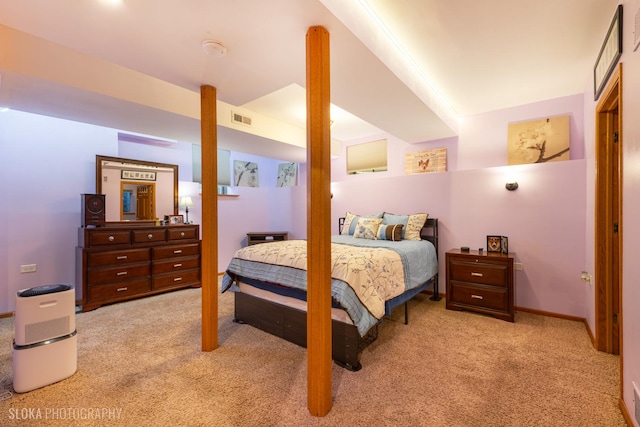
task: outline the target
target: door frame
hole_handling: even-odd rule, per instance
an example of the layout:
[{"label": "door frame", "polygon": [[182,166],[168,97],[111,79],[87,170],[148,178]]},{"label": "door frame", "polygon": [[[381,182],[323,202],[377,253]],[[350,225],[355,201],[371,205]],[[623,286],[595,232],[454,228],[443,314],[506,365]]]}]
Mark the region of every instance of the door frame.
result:
[{"label": "door frame", "polygon": [[[622,288],[622,256],[623,248],[622,241],[623,233],[622,210],[622,166],[622,64],[620,63],[611,76],[609,82],[596,108],[595,159],[595,244],[594,248],[595,266],[595,346],[597,350],[612,353],[617,348],[622,355],[622,306],[621,302]],[[618,233],[614,231],[613,209],[617,210]],[[614,307],[618,307],[617,325],[614,325]],[[616,278],[617,289],[614,288],[612,277]],[[617,142],[614,137],[614,130],[618,133]],[[620,361],[620,371],[622,374],[622,357]],[[617,143],[617,149],[612,148]],[[617,164],[617,171],[613,170]]]}]

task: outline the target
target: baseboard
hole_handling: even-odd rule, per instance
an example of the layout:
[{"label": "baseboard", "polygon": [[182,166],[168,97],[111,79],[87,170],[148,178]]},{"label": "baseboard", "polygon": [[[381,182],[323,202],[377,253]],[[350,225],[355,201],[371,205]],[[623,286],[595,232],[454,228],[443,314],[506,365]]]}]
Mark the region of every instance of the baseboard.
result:
[{"label": "baseboard", "polygon": [[630,413],[623,399],[619,397],[618,403],[619,401],[619,408],[628,426],[632,426],[634,425],[634,421],[633,421]]},{"label": "baseboard", "polygon": [[523,307],[515,307],[515,310],[535,314],[551,317],[559,318],[567,320],[583,322],[586,322],[586,319],[582,317],[568,315],[540,310]]},{"label": "baseboard", "polygon": [[10,313],[0,313],[0,318],[6,318],[13,317],[14,313],[12,312],[8,312]]}]

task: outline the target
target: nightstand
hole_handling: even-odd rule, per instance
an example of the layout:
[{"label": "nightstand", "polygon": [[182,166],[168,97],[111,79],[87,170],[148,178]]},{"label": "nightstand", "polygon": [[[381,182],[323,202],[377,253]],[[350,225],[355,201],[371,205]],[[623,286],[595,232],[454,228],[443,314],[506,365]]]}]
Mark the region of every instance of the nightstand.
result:
[{"label": "nightstand", "polygon": [[248,246],[256,244],[277,241],[281,241],[288,240],[288,232],[251,232],[247,234],[247,242]]},{"label": "nightstand", "polygon": [[446,308],[453,310],[466,310],[490,315],[503,320],[513,322],[515,315],[514,270],[515,253],[504,254],[495,252],[486,252],[480,253],[476,251],[462,252],[458,249],[452,249],[446,252]]}]

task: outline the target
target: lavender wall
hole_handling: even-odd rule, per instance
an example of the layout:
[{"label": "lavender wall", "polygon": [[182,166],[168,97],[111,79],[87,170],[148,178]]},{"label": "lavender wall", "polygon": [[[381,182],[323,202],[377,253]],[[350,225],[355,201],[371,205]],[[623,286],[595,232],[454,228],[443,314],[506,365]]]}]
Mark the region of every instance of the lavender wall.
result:
[{"label": "lavender wall", "polygon": [[[0,189],[4,202],[0,204],[0,288],[0,314],[14,311],[16,290],[52,283],[70,283],[76,286],[77,296],[81,298],[81,290],[75,276],[77,236],[80,223],[80,194],[95,192],[95,154],[179,164],[179,195],[191,195],[195,206],[189,211],[189,219],[199,224],[201,217],[201,201],[198,184],[191,182],[191,145],[179,143],[169,148],[130,143],[119,143],[117,130],[15,111],[0,113]],[[277,167],[281,161],[236,153],[231,157],[259,163],[260,188],[238,187],[239,198],[219,198],[219,270],[224,269],[236,250],[246,243],[246,232],[251,231],[289,230],[294,212],[291,206],[293,188],[276,188]],[[36,273],[20,273],[20,265],[37,264]]]},{"label": "lavender wall", "polygon": [[[10,312],[14,309],[16,290],[48,284],[63,283],[75,284],[75,247],[77,243],[77,230],[80,223],[80,194],[95,192],[95,154],[117,155],[117,132],[109,129],[19,112],[9,111],[0,114],[0,193],[4,199],[0,206],[0,258],[0,313]],[[25,264],[37,264],[37,272],[20,274],[20,266]]]},{"label": "lavender wall", "polygon": [[[486,246],[486,234],[508,235],[510,249],[516,253],[516,261],[523,264],[523,270],[516,273],[516,306],[580,317],[587,316],[586,293],[579,274],[585,267],[586,194],[583,123],[584,106],[581,94],[501,111],[464,118],[459,137],[412,145],[389,139],[391,144],[388,171],[361,175],[347,175],[344,156],[332,161],[332,223],[337,234],[337,218],[347,211],[363,214],[382,212],[405,213],[427,212],[433,217],[438,217],[440,226],[440,255],[442,260],[447,249],[464,245],[477,248]],[[534,165],[506,166],[507,123],[566,114],[571,116],[571,157],[575,160]],[[443,146],[447,148],[449,169],[444,173],[404,175],[404,153]],[[521,186],[514,192],[509,192],[503,186],[509,177],[515,177]],[[293,205],[302,207],[307,193],[299,191],[293,195]],[[306,222],[300,222],[292,227],[297,235],[305,236]],[[444,279],[444,263],[440,264],[440,272]]]}]

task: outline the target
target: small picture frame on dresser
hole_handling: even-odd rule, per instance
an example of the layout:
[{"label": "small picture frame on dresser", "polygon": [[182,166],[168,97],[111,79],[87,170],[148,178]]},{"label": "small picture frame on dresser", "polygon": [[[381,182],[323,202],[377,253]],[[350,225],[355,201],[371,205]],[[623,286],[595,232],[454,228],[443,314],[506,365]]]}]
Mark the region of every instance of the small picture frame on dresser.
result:
[{"label": "small picture frame on dresser", "polygon": [[487,242],[486,246],[487,248],[487,252],[502,252],[502,236],[488,235],[487,238]]},{"label": "small picture frame on dresser", "polygon": [[170,225],[179,224],[184,224],[184,216],[182,215],[172,215],[168,216],[168,222]]},{"label": "small picture frame on dresser", "polygon": [[504,236],[501,236],[501,253],[506,254],[508,254],[508,237]]}]

